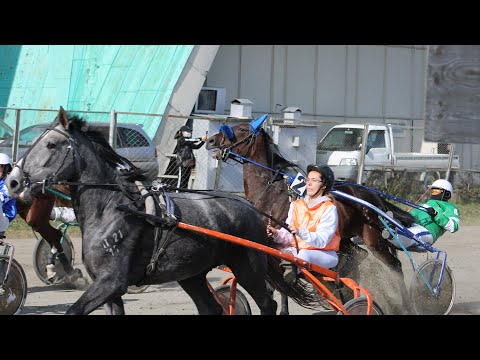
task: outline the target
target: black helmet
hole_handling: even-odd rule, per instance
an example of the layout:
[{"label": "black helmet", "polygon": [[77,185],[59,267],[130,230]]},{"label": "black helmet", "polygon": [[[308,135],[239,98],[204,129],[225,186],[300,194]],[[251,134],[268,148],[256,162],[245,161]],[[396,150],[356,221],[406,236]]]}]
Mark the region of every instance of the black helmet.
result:
[{"label": "black helmet", "polygon": [[174,139],[177,139],[183,135],[180,134],[184,131],[191,132],[193,131],[187,126],[185,125],[181,127],[176,133],[174,137]]},{"label": "black helmet", "polygon": [[325,184],[327,192],[328,191],[333,187],[335,176],[332,170],[329,166],[323,165],[313,164],[311,164],[307,166],[307,174],[311,171],[318,171],[322,176],[323,183]]}]

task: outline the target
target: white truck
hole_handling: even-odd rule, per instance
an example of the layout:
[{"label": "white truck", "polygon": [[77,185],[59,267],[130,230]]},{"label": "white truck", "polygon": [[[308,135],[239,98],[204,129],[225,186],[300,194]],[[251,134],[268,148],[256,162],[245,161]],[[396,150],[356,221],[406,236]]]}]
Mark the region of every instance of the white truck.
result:
[{"label": "white truck", "polygon": [[[430,145],[429,153],[423,152],[414,153],[402,152],[395,152],[394,145],[394,130],[391,125],[340,124],[332,127],[317,145],[316,160],[317,164],[326,164],[331,167],[337,180],[355,182],[364,182],[368,176],[376,176],[378,180],[383,179],[387,180],[396,170],[405,170],[414,172],[418,175],[417,180],[421,181],[427,186],[437,179],[443,178],[450,164],[452,169],[459,169],[459,156],[447,153],[438,153],[438,147],[436,143],[423,143],[422,150]],[[363,168],[362,177],[358,177],[359,168]],[[365,129],[369,131],[365,137]],[[366,146],[364,150],[362,146],[364,142]]]}]

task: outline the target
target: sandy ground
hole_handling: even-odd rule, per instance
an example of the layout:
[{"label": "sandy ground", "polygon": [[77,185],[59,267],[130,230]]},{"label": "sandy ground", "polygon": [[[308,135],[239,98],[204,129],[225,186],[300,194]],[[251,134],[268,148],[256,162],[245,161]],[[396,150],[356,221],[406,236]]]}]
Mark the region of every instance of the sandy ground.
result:
[{"label": "sandy ground", "polygon": [[[455,303],[450,313],[457,315],[480,314],[480,288],[479,284],[480,274],[479,260],[480,256],[480,244],[478,237],[480,226],[463,226],[457,234],[445,234],[436,245],[448,252],[448,263],[453,272],[456,285],[456,294]],[[15,245],[15,257],[22,266],[27,276],[28,290],[26,302],[21,312],[22,315],[46,315],[63,314],[82,294],[84,290],[78,290],[64,284],[56,285],[47,285],[38,278],[33,268],[32,255],[36,240],[32,233],[31,239],[5,239]],[[195,306],[190,299],[176,283],[151,286],[143,293],[137,294],[127,294],[123,296],[126,313],[140,315],[192,315],[197,313]],[[361,266],[362,275],[360,284],[368,289],[372,294],[374,299],[387,314],[402,314],[401,305],[397,308],[398,287],[386,268],[370,254]],[[412,266],[403,251],[400,255],[408,284],[413,275]],[[308,315],[318,312],[303,308],[290,301],[290,315]],[[214,286],[219,285],[226,273],[216,269],[209,273],[208,279]],[[81,241],[78,237],[73,240],[76,252],[76,261],[75,266],[81,268],[87,274],[81,262]],[[259,310],[250,296],[244,291],[254,314],[259,314]],[[427,259],[427,254],[414,254],[415,261],[420,264]],[[105,314],[104,308],[99,308],[91,314],[101,315]],[[332,311],[324,311],[319,314],[332,314]],[[280,297],[276,292],[276,299],[280,304]]]}]

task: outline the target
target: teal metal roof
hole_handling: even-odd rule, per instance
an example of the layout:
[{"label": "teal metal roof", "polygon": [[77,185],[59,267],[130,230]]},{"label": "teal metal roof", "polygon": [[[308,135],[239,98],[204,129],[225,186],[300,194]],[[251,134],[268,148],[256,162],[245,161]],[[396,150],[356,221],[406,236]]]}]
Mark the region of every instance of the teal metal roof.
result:
[{"label": "teal metal roof", "polygon": [[[0,46],[0,106],[5,107],[56,109],[62,106],[68,110],[87,111],[103,111],[134,112],[163,114],[194,45],[24,45],[22,46]],[[119,115],[117,121],[141,123],[148,134],[153,137],[159,125],[159,120],[153,121],[151,117]],[[35,123],[52,121],[52,114],[43,112],[25,112],[22,116],[22,128]],[[91,115],[98,121],[108,121],[108,115]],[[5,121],[12,126],[14,122],[11,113],[7,113]]]}]

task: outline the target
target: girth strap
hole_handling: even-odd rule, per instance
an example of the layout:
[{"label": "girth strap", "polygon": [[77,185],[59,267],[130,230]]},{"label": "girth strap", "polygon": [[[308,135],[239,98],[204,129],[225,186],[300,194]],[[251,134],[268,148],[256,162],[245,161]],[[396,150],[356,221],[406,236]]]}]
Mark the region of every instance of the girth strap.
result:
[{"label": "girth strap", "polygon": [[165,246],[172,233],[175,228],[173,227],[169,229],[167,235],[163,238],[163,242],[161,237],[162,229],[157,226],[154,229],[154,249],[152,257],[149,263],[146,268],[146,276],[147,276],[156,269],[157,265],[158,258],[162,255],[165,249]]}]

